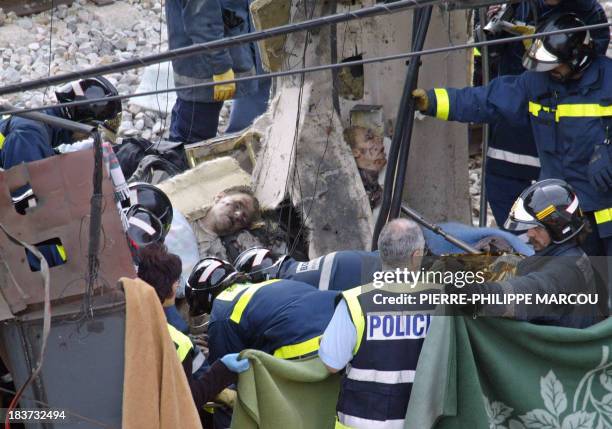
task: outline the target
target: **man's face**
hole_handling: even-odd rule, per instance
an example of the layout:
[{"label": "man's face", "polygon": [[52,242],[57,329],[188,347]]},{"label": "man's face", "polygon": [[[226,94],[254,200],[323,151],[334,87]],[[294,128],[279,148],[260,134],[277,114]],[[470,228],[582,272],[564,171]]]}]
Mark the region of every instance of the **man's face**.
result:
[{"label": "man's face", "polygon": [[544,249],[550,245],[552,241],[550,236],[546,229],[542,227],[537,227],[528,229],[527,234],[529,242],[533,247],[535,251],[540,251]]},{"label": "man's face", "polygon": [[215,204],[210,208],[209,216],[212,216],[212,224],[215,233],[219,235],[227,235],[248,227],[254,216],[255,208],[253,198],[247,194],[237,194],[227,195],[220,193],[215,198]]},{"label": "man's face", "polygon": [[373,171],[380,172],[385,165],[386,161],[384,150],[383,137],[376,134],[370,129],[359,127],[355,128],[353,141],[351,142],[352,152],[359,168]]},{"label": "man's face", "polygon": [[571,78],[573,73],[569,65],[565,64],[561,64],[549,72],[552,78],[557,81],[562,82],[563,82]]}]

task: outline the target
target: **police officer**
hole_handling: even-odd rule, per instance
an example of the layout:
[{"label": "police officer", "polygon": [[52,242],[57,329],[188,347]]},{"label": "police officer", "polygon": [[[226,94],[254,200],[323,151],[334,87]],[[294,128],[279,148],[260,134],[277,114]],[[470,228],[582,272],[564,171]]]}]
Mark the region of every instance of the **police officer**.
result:
[{"label": "police officer", "polygon": [[580,208],[578,196],[566,182],[556,179],[547,179],[536,183],[525,190],[516,201],[504,226],[511,231],[525,231],[536,253],[518,263],[516,276],[500,282],[469,285],[466,291],[481,294],[536,294],[545,299],[556,299],[573,294],[590,294],[592,300],[581,305],[553,301],[537,304],[479,305],[477,313],[492,316],[500,316],[542,324],[578,328],[585,328],[599,321],[606,310],[605,288],[597,298],[597,303],[593,304],[598,291],[595,274],[589,259],[579,246],[580,242],[586,233],[586,224]]},{"label": "police officer", "polygon": [[286,255],[275,261],[270,250],[260,247],[253,247],[245,251],[237,257],[234,266],[238,271],[248,274],[250,281],[257,282],[275,278],[299,281],[309,284],[321,290],[334,290],[338,291],[347,290],[357,286],[369,283],[373,280],[375,272],[381,271],[381,263],[378,251],[374,252],[360,251],[339,251],[328,254],[307,262],[298,262]]},{"label": "police officer", "polygon": [[[584,248],[591,255],[612,255],[612,169],[610,140],[612,136],[612,59],[595,55],[589,31],[559,34],[536,39],[524,59],[524,65],[529,71],[518,76],[503,76],[493,80],[488,86],[458,89],[415,90],[413,94],[418,108],[424,113],[441,119],[465,122],[493,122],[502,120],[521,126],[529,125],[533,131],[541,165],[540,178],[557,178],[566,180],[578,194],[584,211],[595,227]],[[551,17],[537,32],[581,28],[585,24],[573,14]]]},{"label": "police officer", "polygon": [[210,313],[209,334],[209,360],[213,362],[225,354],[239,352],[247,348],[258,349],[280,358],[291,359],[313,354],[318,350],[320,336],[331,318],[337,293],[330,291],[319,291],[306,284],[290,280],[270,280],[254,284],[246,282],[246,277],[227,262],[216,258],[209,257],[202,260],[195,266],[186,286],[186,295],[190,308],[190,316],[197,316],[206,313]]},{"label": "police officer", "polygon": [[[487,160],[485,176],[486,190],[486,197],[498,225],[503,225],[513,203],[520,193],[539,177],[540,163],[532,131],[529,125],[520,126],[504,120],[492,122],[487,154]],[[511,9],[512,20],[516,25],[510,29],[511,33],[494,31],[490,36],[494,38],[504,37],[533,31],[531,25],[537,20],[542,21],[547,19],[553,14],[573,12],[588,25],[607,22],[607,17],[601,5],[595,0],[576,0],[570,1],[546,0],[525,1],[505,6]],[[489,49],[496,76],[519,75],[525,71],[522,61],[526,45],[530,46],[531,40],[522,41],[493,46]],[[592,31],[595,52],[600,55],[605,55],[610,41],[610,33],[608,27]]]},{"label": "police officer", "polygon": [[[432,307],[400,302],[400,298],[410,294],[419,302],[418,294],[441,289],[438,285],[400,283],[395,281],[377,288],[375,284],[363,285],[343,292],[330,323],[323,335],[319,352],[319,356],[329,371],[335,373],[346,367],[346,372],[342,378],[341,389],[337,405],[337,417],[336,428],[358,428],[362,429],[379,428],[403,428],[407,408],[418,359],[430,324]],[[420,227],[411,220],[397,219],[390,222],[382,229],[378,242],[383,268],[388,275],[397,269],[420,271],[425,241]]]}]

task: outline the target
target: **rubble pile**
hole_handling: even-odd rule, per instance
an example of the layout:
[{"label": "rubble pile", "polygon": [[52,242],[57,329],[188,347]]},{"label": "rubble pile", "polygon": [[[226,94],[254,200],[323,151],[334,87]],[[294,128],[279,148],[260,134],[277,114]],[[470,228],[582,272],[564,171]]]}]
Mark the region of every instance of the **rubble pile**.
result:
[{"label": "rubble pile", "polygon": [[[119,1],[107,6],[99,7],[87,0],[75,0],[71,6],[61,5],[49,11],[26,17],[18,17],[12,12],[6,13],[0,8],[0,54],[2,61],[0,80],[5,84],[12,84],[116,62],[153,54],[167,50],[166,26],[163,3],[159,1],[137,0]],[[161,113],[145,110],[125,100],[120,134],[124,136],[141,136],[148,139],[154,139],[167,134],[172,105],[160,106]],[[6,100],[19,107],[37,107],[55,102],[52,88],[7,95]],[[140,68],[106,76],[117,88],[120,94],[135,94],[144,69]],[[222,116],[227,117],[227,108]]]}]

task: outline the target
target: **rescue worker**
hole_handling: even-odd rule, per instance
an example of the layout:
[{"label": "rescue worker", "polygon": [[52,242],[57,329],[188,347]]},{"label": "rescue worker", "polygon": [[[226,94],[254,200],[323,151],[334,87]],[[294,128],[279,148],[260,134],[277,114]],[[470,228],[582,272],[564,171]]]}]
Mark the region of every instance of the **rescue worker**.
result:
[{"label": "rescue worker", "polygon": [[[6,170],[20,163],[36,161],[55,155],[54,149],[62,144],[73,143],[77,140],[86,137],[67,130],[17,116],[10,116],[0,121],[0,167]],[[121,102],[116,100],[91,104],[67,107],[51,108],[44,111],[46,114],[83,123],[99,122],[106,128],[115,133],[120,123],[121,111]],[[117,95],[117,91],[109,81],[102,77],[96,77],[73,82],[60,88],[55,93],[59,103],[102,98]],[[35,196],[31,187],[27,185],[10,193],[17,213],[25,215],[28,208],[36,205]],[[67,260],[65,249],[59,244],[41,244],[37,247],[51,267],[64,264]],[[37,272],[40,268],[40,263],[29,251],[27,255],[31,269]]]},{"label": "rescue worker", "polygon": [[173,218],[173,207],[167,195],[160,189],[154,185],[142,182],[129,183],[130,199],[124,201],[131,206],[138,204],[153,213],[161,223],[162,227],[162,238],[165,238],[171,227]]},{"label": "rescue worker", "polygon": [[589,258],[580,248],[580,242],[586,234],[587,223],[580,209],[579,198],[567,182],[556,179],[547,179],[536,183],[525,190],[516,201],[505,224],[506,229],[513,231],[525,231],[536,253],[518,263],[516,276],[500,282],[475,284],[461,289],[470,294],[532,294],[553,299],[574,294],[590,294],[593,301],[597,298],[597,303],[588,302],[582,305],[552,301],[535,305],[519,304],[500,305],[494,304],[479,304],[475,313],[490,316],[500,316],[542,324],[578,328],[585,328],[599,321],[606,310],[605,292],[598,293],[595,274]]},{"label": "rescue worker", "polygon": [[[418,359],[431,321],[431,306],[397,304],[397,299],[409,293],[419,294],[441,289],[438,285],[399,283],[391,282],[379,288],[372,284],[357,287],[342,293],[331,321],[324,332],[319,351],[319,356],[329,371],[333,374],[346,368],[337,405],[337,415],[336,428],[403,428],[407,408]],[[415,222],[405,219],[396,219],[385,225],[380,234],[378,244],[384,274],[392,274],[397,269],[406,269],[416,273],[420,270],[425,244],[421,229]],[[390,304],[387,298],[391,298],[394,303]]]},{"label": "rescue worker", "polygon": [[[589,31],[559,34],[536,39],[524,58],[524,65],[529,71],[518,76],[504,76],[494,79],[488,86],[457,89],[414,90],[413,95],[419,111],[440,119],[464,122],[493,122],[503,120],[519,126],[531,125],[541,164],[540,179],[555,178],[566,180],[577,193],[587,217],[595,227],[583,246],[588,255],[612,255],[612,168],[610,139],[612,135],[612,106],[610,102],[612,91],[612,59],[595,55]],[[566,14],[553,17],[538,28],[538,32],[575,29],[585,25],[576,15]]]},{"label": "rescue worker", "polygon": [[189,378],[205,364],[205,356],[199,349],[195,348],[190,338],[186,335],[188,328],[186,324],[181,318],[174,304],[176,290],[181,271],[181,262],[178,256],[168,253],[163,243],[158,241],[140,249],[139,253],[138,277],[155,289],[166,316],[168,330],[177,350],[178,356]]},{"label": "rescue worker", "polygon": [[[532,131],[528,124],[520,126],[504,120],[491,122],[487,154],[485,180],[486,197],[496,221],[497,225],[503,225],[513,203],[523,190],[539,178],[540,163]],[[498,34],[490,34],[491,38],[498,38],[530,33],[536,20],[541,21],[548,19],[552,14],[567,13],[574,13],[588,25],[607,22],[607,17],[601,5],[595,0],[538,0],[537,2],[527,1],[505,5],[511,9],[512,22],[516,24],[509,32],[502,31]],[[492,61],[492,73],[497,77],[507,75],[519,75],[525,71],[522,62],[526,46],[531,46],[531,39],[520,42],[508,43],[490,47],[489,51]],[[591,31],[595,52],[600,55],[605,55],[610,41],[610,32],[607,27]]]},{"label": "rescue worker", "polygon": [[282,359],[291,359],[311,355],[318,350],[320,336],[331,318],[337,293],[330,291],[319,291],[306,284],[290,280],[271,280],[254,284],[246,283],[246,277],[226,261],[210,257],[205,258],[196,265],[186,285],[186,295],[190,308],[190,316],[198,316],[204,313],[210,314],[210,321],[208,329],[209,339],[209,360],[214,363],[217,359],[226,354],[239,352],[248,348],[258,349]]},{"label": "rescue worker", "polygon": [[233,264],[237,271],[247,274],[251,282],[259,282],[271,279],[284,279],[298,281],[309,284],[321,290],[333,290],[338,291],[347,290],[359,285],[370,283],[374,277],[374,273],[381,270],[381,263],[378,251],[374,252],[362,251],[339,251],[328,254],[307,262],[299,262],[285,255],[275,261],[271,251],[262,247],[253,247],[240,254]]},{"label": "rescue worker", "polygon": [[206,365],[204,355],[200,349],[194,345],[190,337],[186,335],[188,329],[187,325],[180,316],[174,305],[174,301],[181,269],[181,261],[178,256],[168,253],[164,245],[160,243],[155,243],[140,250],[138,272],[139,277],[154,288],[159,298],[166,316],[168,331],[177,351],[178,357],[182,364],[189,382],[192,394],[197,407],[204,427],[212,427],[212,415],[203,411],[203,405],[213,400],[223,389],[236,382],[236,373],[249,369],[249,360],[239,360],[237,354],[224,356],[212,366]]},{"label": "rescue worker", "polygon": [[[86,136],[76,136],[73,132],[36,121],[16,116],[11,116],[0,121],[0,166],[6,170],[19,163],[35,161],[55,155],[54,148],[62,144],[73,143],[78,139]],[[54,116],[82,123],[92,123],[99,122],[105,127],[115,132],[119,126],[121,115],[121,103],[118,99],[109,101],[75,106],[69,106],[47,109],[43,113]],[[58,102],[63,103],[108,97],[117,95],[117,90],[108,80],[102,77],[84,79],[70,83],[60,88],[55,92]]]},{"label": "rescue worker", "polygon": [[[241,1],[219,0],[167,0],[165,4],[167,23],[169,49],[176,49],[248,33],[251,25],[247,0]],[[191,143],[201,141],[216,136],[223,101],[239,97],[251,96],[257,92],[259,83],[255,80],[224,84],[201,88],[182,89],[177,92],[177,99],[172,110],[170,129],[170,140]],[[207,82],[219,82],[255,74],[255,45],[246,43],[236,46],[201,53],[191,56],[172,59],[175,85],[181,87]]]}]

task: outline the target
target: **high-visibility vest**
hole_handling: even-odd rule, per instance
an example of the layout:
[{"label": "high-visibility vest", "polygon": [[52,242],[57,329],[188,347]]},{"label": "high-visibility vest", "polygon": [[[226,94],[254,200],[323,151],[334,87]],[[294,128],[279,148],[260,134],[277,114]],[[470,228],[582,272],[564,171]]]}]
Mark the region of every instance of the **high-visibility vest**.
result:
[{"label": "high-visibility vest", "polygon": [[171,325],[167,323],[168,330],[171,338],[175,345],[180,362],[183,362],[193,348],[193,345],[189,337],[178,330]]},{"label": "high-visibility vest", "polygon": [[353,352],[354,356],[347,368],[341,384],[341,391],[338,402],[336,428],[364,428],[399,429],[404,427],[404,421],[420,352],[431,321],[431,314],[434,308],[430,305],[389,304],[384,298],[397,298],[405,294],[416,294],[419,303],[418,294],[439,291],[442,286],[429,284],[387,284],[381,288],[376,288],[371,285],[361,286],[342,293],[351,318],[356,329],[357,339]]}]

